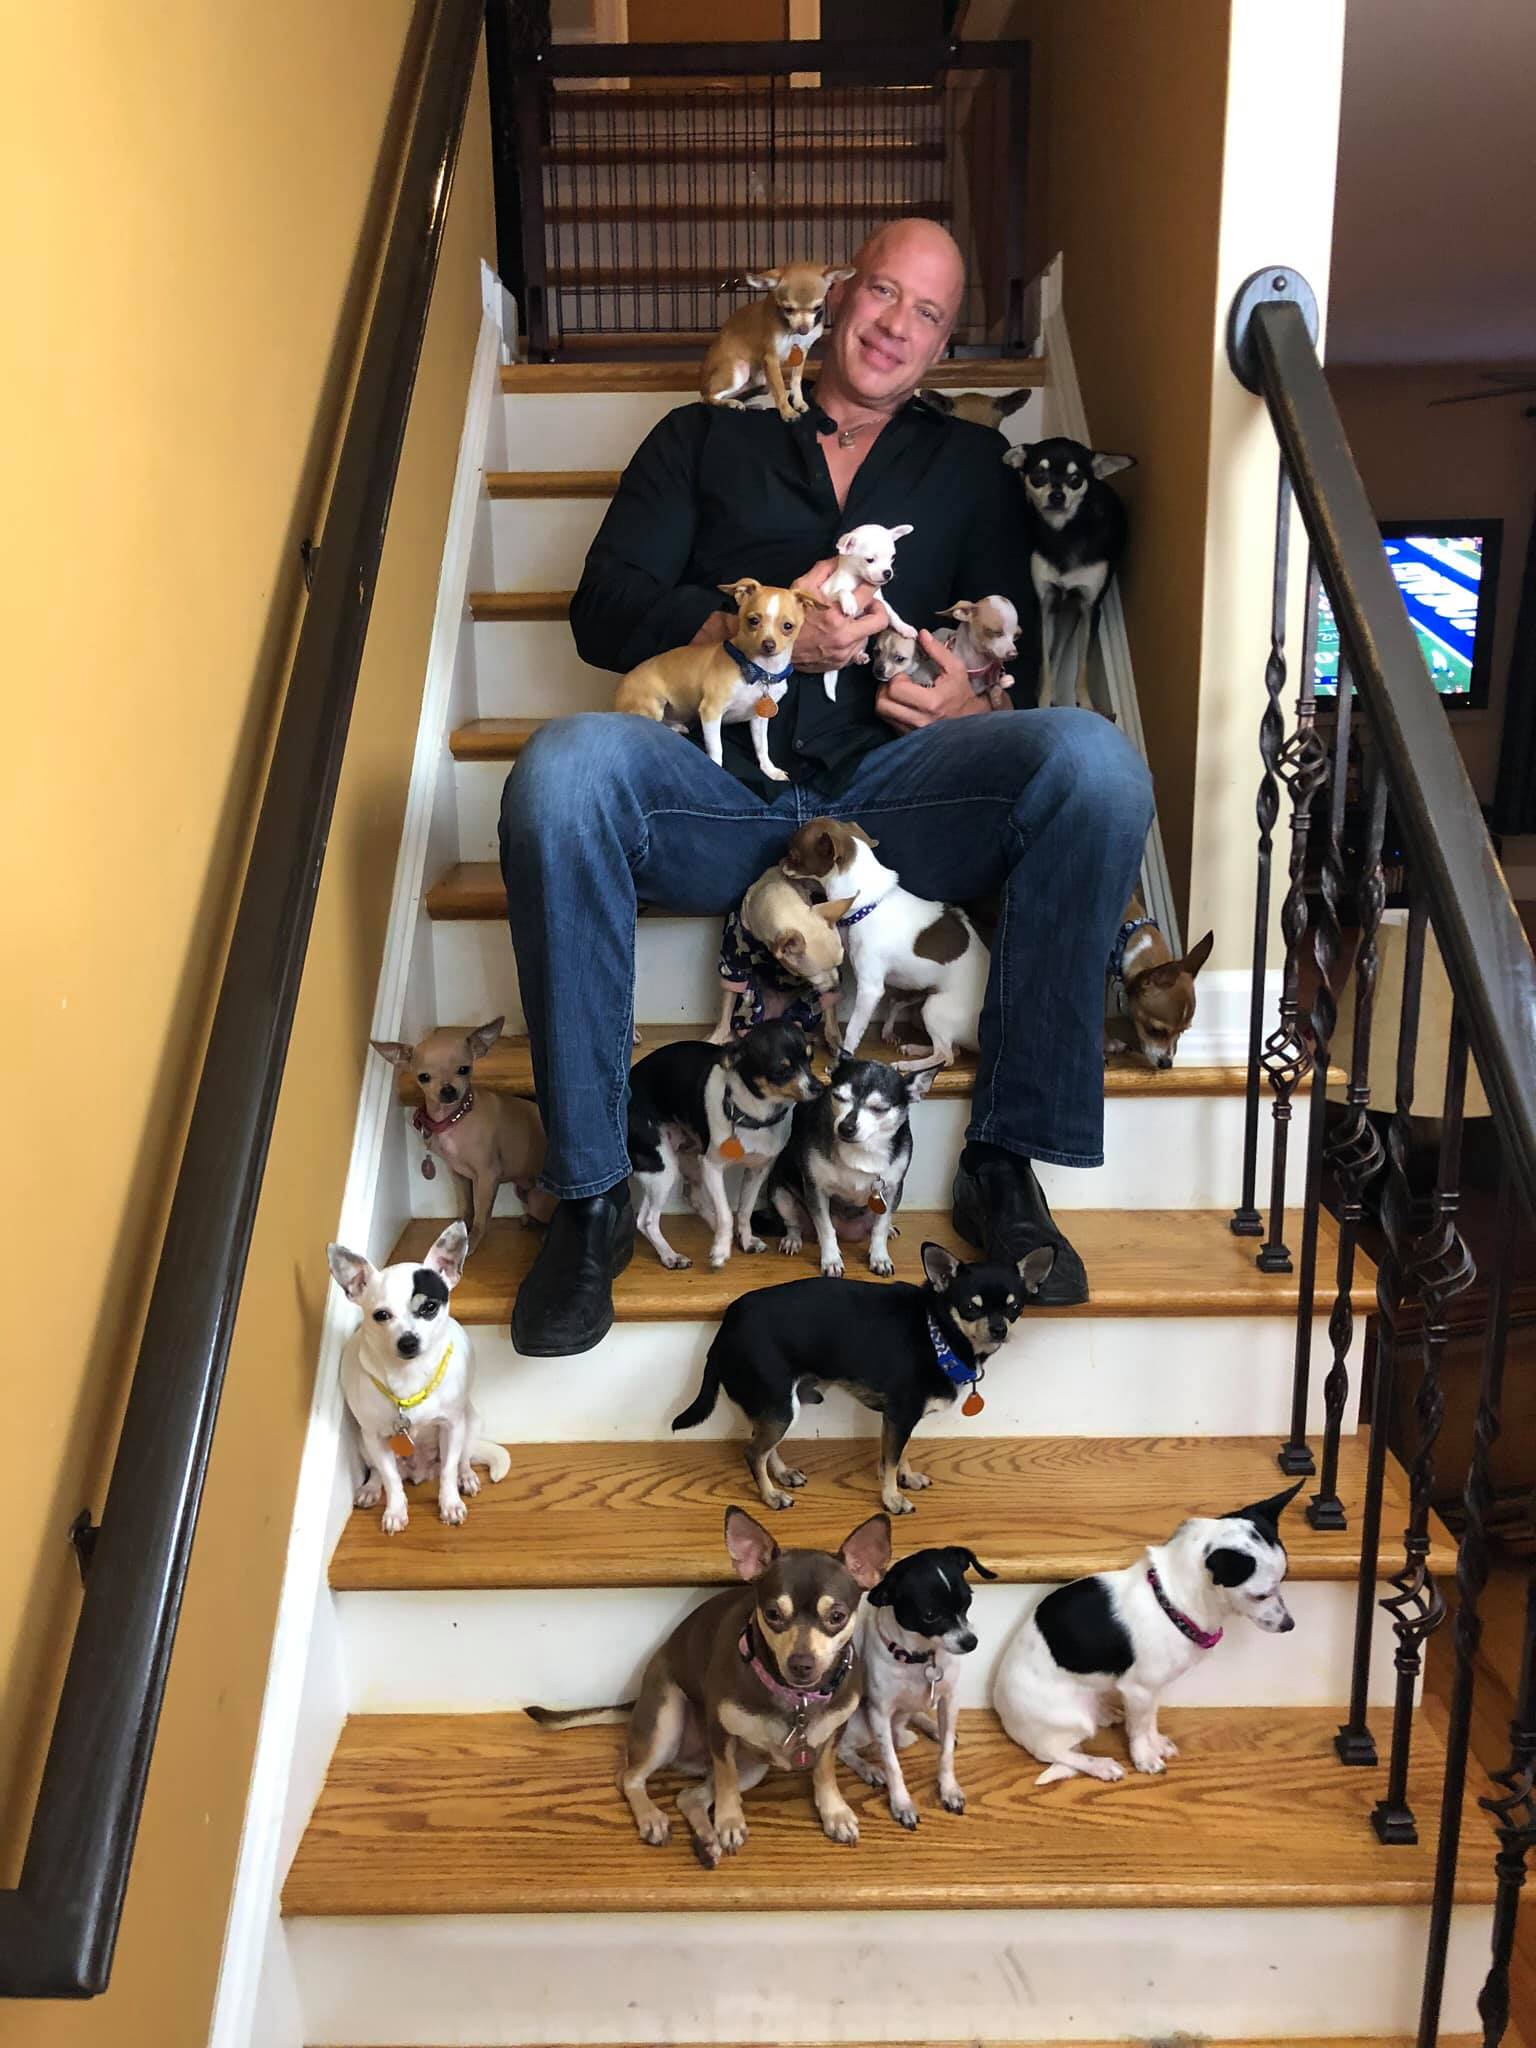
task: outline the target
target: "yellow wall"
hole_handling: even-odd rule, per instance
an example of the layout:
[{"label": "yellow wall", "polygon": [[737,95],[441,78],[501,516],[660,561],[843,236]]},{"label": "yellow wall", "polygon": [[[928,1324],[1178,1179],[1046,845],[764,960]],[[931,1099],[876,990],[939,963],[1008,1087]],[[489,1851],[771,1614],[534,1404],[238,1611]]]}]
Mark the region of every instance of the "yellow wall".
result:
[{"label": "yellow wall", "polygon": [[[6,1177],[13,1333],[25,1335],[26,1428],[12,1455],[0,1608],[0,1882],[13,1882],[78,1595],[63,1532],[80,1505],[99,1507],[260,768],[302,600],[296,542],[315,527],[381,225],[375,166],[398,164],[401,67],[413,81],[420,44],[410,0],[163,1],[118,8],[61,4],[11,11],[0,91],[6,317],[0,321],[0,499],[5,550],[8,706],[0,801],[12,1111]],[[479,307],[478,256],[492,250],[484,79],[478,83],[402,471],[111,1992],[92,2004],[0,2006],[6,2048],[191,2048],[205,2041],[312,1379],[325,1261],[348,1157]]]}]

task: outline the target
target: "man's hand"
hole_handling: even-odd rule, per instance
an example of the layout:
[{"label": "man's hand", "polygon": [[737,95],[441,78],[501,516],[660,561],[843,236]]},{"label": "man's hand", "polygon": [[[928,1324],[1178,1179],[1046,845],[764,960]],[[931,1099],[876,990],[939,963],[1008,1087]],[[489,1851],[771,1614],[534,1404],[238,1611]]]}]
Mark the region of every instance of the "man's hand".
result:
[{"label": "man's hand", "polygon": [[[860,583],[853,594],[859,612],[848,618],[834,600],[823,609],[808,610],[794,649],[794,668],[811,673],[823,673],[851,666],[871,635],[884,630],[891,621],[873,586]],[[839,556],[817,562],[811,570],[795,579],[795,586],[818,593],[830,573],[841,564]]]},{"label": "man's hand", "polygon": [[986,713],[990,709],[987,698],[976,696],[965,668],[950,647],[925,630],[918,633],[919,647],[940,672],[935,683],[927,688],[902,674],[881,687],[875,699],[876,712],[887,722],[902,730],[918,729],[939,720]]}]

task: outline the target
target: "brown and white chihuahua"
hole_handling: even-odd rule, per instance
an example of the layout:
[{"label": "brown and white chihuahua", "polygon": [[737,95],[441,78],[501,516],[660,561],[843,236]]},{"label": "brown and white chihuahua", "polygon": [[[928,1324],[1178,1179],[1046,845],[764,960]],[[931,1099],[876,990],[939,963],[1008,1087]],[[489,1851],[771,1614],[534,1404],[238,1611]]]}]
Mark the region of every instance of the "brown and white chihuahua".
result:
[{"label": "brown and white chihuahua", "polygon": [[809,263],[794,263],[778,269],[747,273],[745,283],[767,296],[729,315],[706,355],[701,374],[700,395],[704,403],[744,409],[749,398],[766,390],[786,424],[810,409],[802,390],[803,369],[810,350],[823,331],[829,287],[854,276],[852,268],[831,269]]},{"label": "brown and white chihuahua", "polygon": [[821,1829],[834,1843],[857,1843],[858,1820],[837,1786],[837,1737],[860,1704],[863,1676],[855,1632],[861,1596],[878,1585],[891,1561],[889,1517],[877,1513],[854,1530],[835,1552],[784,1549],[743,1509],[732,1506],[725,1515],[725,1545],[743,1585],[718,1592],[691,1611],[652,1656],[633,1705],[557,1712],[530,1706],[527,1713],[543,1728],[560,1729],[628,1719],[626,1758],[619,1782],[644,1843],[660,1847],[670,1839],[670,1822],[651,1796],[647,1781],[657,1770],[676,1769],[703,1781],[686,1787],[677,1799],[699,1861],[708,1869],[745,1844],[748,1832],[741,1799],[772,1769],[810,1773]]},{"label": "brown and white chihuahua", "polygon": [[373,1049],[411,1079],[421,1098],[412,1120],[427,1150],[421,1169],[427,1179],[436,1176],[435,1157],[449,1169],[463,1197],[469,1233],[466,1257],[483,1241],[499,1185],[511,1183],[524,1207],[523,1225],[550,1221],[557,1198],[535,1185],[545,1159],[545,1132],[534,1104],[512,1095],[473,1088],[473,1068],[497,1043],[505,1020],[500,1016],[468,1032],[439,1027],[414,1045],[391,1041],[371,1041]]},{"label": "brown and white chihuahua", "polygon": [[1174,960],[1164,934],[1147,913],[1139,893],[1128,902],[1109,964],[1106,987],[1106,1055],[1139,1052],[1155,1070],[1171,1068],[1180,1038],[1192,1022],[1196,1006],[1195,980],[1213,948],[1214,934],[1209,931],[1184,957]]},{"label": "brown and white chihuahua", "polygon": [[722,766],[721,725],[750,720],[754,749],[761,772],[770,780],[788,780],[787,774],[772,763],[767,751],[767,725],[790,683],[793,646],[809,609],[825,609],[827,601],[815,593],[763,585],[753,578],[719,586],[737,603],[736,623],[725,643],[691,645],[652,657],[631,671],[620,683],[614,699],[615,710],[673,724],[680,730],[697,717],[709,757]]}]

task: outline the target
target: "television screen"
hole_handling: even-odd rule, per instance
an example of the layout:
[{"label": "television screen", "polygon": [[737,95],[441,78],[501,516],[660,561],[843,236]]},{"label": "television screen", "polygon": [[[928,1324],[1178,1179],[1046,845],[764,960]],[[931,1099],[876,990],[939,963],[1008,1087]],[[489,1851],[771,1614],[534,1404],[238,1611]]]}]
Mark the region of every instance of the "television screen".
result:
[{"label": "television screen", "polygon": [[[1502,521],[1441,521],[1382,522],[1383,545],[1434,686],[1448,705],[1482,707],[1487,698]],[[1314,672],[1316,694],[1321,698],[1337,695],[1340,636],[1326,593],[1320,591]]]}]

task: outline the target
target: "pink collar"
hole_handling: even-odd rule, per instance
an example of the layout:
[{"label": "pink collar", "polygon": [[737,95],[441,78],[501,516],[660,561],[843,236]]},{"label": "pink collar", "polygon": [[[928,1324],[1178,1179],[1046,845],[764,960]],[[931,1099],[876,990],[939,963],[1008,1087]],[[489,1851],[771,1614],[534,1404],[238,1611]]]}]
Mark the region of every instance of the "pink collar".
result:
[{"label": "pink collar", "polygon": [[738,1644],[739,1653],[759,1681],[772,1696],[792,1707],[798,1715],[806,1714],[810,1704],[827,1701],[838,1691],[847,1675],[852,1659],[853,1645],[848,1644],[829,1673],[825,1684],[820,1688],[802,1689],[788,1686],[772,1672],[754,1646],[751,1622],[743,1631]]},{"label": "pink collar", "polygon": [[413,1127],[424,1136],[428,1134],[436,1135],[452,1126],[470,1111],[474,1105],[473,1088],[467,1090],[461,1102],[455,1106],[451,1114],[441,1119],[434,1119],[427,1114],[424,1107],[419,1107],[413,1117]]},{"label": "pink collar", "polygon": [[1202,1628],[1172,1603],[1164,1591],[1157,1570],[1149,1563],[1147,1567],[1147,1581],[1159,1605],[1172,1623],[1185,1637],[1201,1649],[1213,1649],[1222,1639],[1224,1631],[1219,1628],[1212,1632]]}]

